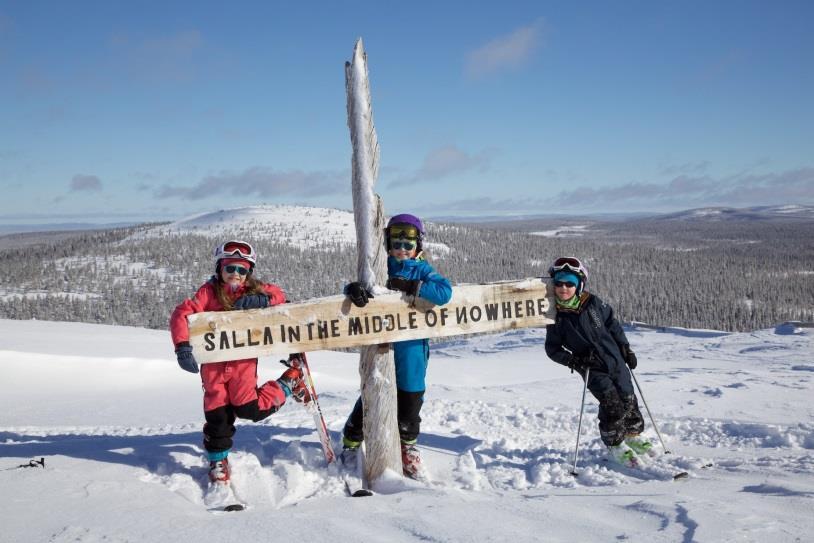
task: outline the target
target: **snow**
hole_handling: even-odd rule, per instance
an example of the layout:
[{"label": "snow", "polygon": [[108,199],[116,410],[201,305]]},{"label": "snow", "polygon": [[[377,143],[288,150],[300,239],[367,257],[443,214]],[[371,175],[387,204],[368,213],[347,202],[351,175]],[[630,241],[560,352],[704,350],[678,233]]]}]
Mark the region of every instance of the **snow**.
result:
[{"label": "snow", "polygon": [[[201,444],[201,394],[198,378],[177,368],[168,332],[90,324],[0,320],[0,487],[5,497],[0,542],[269,540],[338,541],[734,541],[804,541],[814,532],[814,428],[811,392],[814,375],[813,329],[788,324],[751,333],[636,327],[627,331],[641,363],[636,376],[672,454],[663,460],[691,474],[688,481],[676,482],[638,475],[607,464],[596,426],[596,401],[587,399],[577,478],[570,476],[582,388],[581,380],[544,356],[544,330],[523,330],[434,344],[419,444],[432,478],[428,485],[404,480],[393,474],[378,484],[378,496],[348,499],[334,467],[326,467],[309,412],[294,402],[260,423],[239,423],[232,460],[235,490],[250,506],[242,513],[209,512],[204,503],[205,460]],[[357,354],[316,351],[308,356],[334,443],[358,393]],[[260,379],[276,378],[284,369],[275,360],[261,359]],[[46,468],[15,468],[44,456]],[[648,434],[655,439],[649,419]]]},{"label": "snow", "polygon": [[154,227],[134,235],[133,238],[163,237],[168,235],[189,233],[212,237],[243,235],[246,239],[267,238],[294,246],[316,247],[327,243],[354,244],[356,239],[353,213],[337,209],[287,205],[259,205],[228,209],[194,215],[166,225]]},{"label": "snow", "polygon": [[[266,239],[296,247],[318,248],[337,243],[348,246],[355,246],[357,237],[353,212],[338,209],[288,205],[259,205],[240,207],[193,215],[169,224],[149,228],[132,235],[129,239],[140,239],[162,237],[185,234],[195,234],[216,239],[235,237],[239,239]],[[131,263],[122,258],[116,259],[97,257],[72,257],[57,260],[58,269],[93,264],[100,266],[131,266],[130,273],[143,271],[163,278],[167,270],[153,270],[143,263]],[[433,256],[442,257],[449,255],[451,248],[445,244],[436,242],[426,242],[425,247]],[[370,201],[365,205],[375,205]]]},{"label": "snow", "polygon": [[554,229],[543,231],[538,231],[530,232],[531,235],[546,237],[576,237],[583,236],[589,225],[566,225],[564,226],[560,226]]}]

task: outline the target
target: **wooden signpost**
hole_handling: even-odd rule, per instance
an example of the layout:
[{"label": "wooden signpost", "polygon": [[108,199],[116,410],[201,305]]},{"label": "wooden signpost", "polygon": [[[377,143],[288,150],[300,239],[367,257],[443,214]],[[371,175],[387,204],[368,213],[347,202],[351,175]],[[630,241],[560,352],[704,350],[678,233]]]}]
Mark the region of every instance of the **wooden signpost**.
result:
[{"label": "wooden signpost", "polygon": [[[357,234],[357,279],[366,289],[373,290],[387,280],[387,255],[383,237],[386,223],[383,201],[374,189],[379,169],[380,151],[373,115],[367,59],[362,40],[360,37],[354,47],[353,58],[345,64],[345,75],[347,106],[347,118],[352,147],[351,164],[351,182],[355,229]],[[398,430],[395,364],[392,350],[387,344],[362,346],[359,350],[360,397],[363,407],[363,433],[365,440],[363,467],[368,491],[387,470],[399,473],[402,468]]]},{"label": "wooden signpost", "polygon": [[205,363],[360,346],[361,397],[364,411],[363,429],[365,438],[364,473],[368,485],[374,484],[386,471],[401,472],[395,369],[390,343],[413,339],[450,337],[465,334],[496,332],[517,328],[542,326],[552,323],[545,283],[538,278],[477,285],[461,285],[454,287],[451,301],[442,307],[378,287],[386,281],[386,252],[383,237],[385,218],[381,199],[373,190],[379,167],[379,145],[373,121],[366,55],[360,38],[356,44],[352,60],[345,64],[348,122],[352,145],[352,191],[357,242],[357,281],[377,294],[364,308],[355,307],[345,296],[334,296],[258,310],[199,313],[188,317],[191,343],[196,361]]},{"label": "wooden signpost", "polygon": [[364,308],[355,307],[346,296],[334,296],[256,310],[198,313],[189,316],[190,340],[197,362],[205,363],[311,351],[384,344],[412,339],[449,337],[467,334],[496,332],[524,327],[541,327],[553,322],[545,281],[538,278],[524,280],[454,286],[451,302],[443,306],[435,306],[419,298],[415,299],[397,292],[376,295]]}]

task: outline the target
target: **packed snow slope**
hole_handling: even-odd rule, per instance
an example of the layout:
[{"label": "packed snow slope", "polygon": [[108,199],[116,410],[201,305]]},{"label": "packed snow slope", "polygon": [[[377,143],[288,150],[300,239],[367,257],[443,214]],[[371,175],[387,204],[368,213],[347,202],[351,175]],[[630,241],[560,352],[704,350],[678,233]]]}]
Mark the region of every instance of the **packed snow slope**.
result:
[{"label": "packed snow slope", "polygon": [[[199,378],[177,368],[167,332],[83,324],[0,320],[0,487],[3,491],[1,542],[328,541],[332,542],[631,541],[810,541],[814,530],[814,405],[811,400],[814,359],[813,330],[786,326],[739,335],[712,331],[629,329],[628,334],[641,362],[636,374],[671,454],[659,461],[664,470],[688,470],[686,481],[633,472],[607,464],[596,426],[596,401],[588,398],[576,479],[570,475],[582,387],[580,379],[544,356],[544,330],[528,330],[461,340],[433,346],[420,443],[432,480],[428,485],[397,480],[370,498],[347,498],[335,467],[326,467],[309,412],[293,401],[262,423],[240,423],[232,456],[234,487],[249,509],[236,513],[212,512],[203,503],[207,468],[201,443],[202,405]],[[315,351],[309,358],[335,444],[358,391],[357,355]],[[276,378],[284,369],[275,360],[261,359],[260,379]],[[42,456],[46,467],[16,468]],[[648,436],[656,437],[648,419]]]}]

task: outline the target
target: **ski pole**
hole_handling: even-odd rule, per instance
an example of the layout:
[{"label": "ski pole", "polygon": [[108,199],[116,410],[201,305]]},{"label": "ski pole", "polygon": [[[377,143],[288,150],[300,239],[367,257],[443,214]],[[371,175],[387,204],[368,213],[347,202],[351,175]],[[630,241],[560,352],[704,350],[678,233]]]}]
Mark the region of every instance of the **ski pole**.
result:
[{"label": "ski pole", "polygon": [[663,439],[646,401],[640,385],[632,369],[630,373],[633,378],[637,388],[640,396],[659,439],[664,450],[666,455],[672,452],[667,449]]},{"label": "ski pole", "polygon": [[590,374],[590,367],[586,371],[582,396],[582,400],[579,419],[576,443],[574,454],[573,464],[573,468],[571,472],[571,475],[576,477],[578,474],[576,470],[577,466],[577,458],[579,446],[581,430],[581,425],[583,416],[585,401],[587,386],[588,379]]}]

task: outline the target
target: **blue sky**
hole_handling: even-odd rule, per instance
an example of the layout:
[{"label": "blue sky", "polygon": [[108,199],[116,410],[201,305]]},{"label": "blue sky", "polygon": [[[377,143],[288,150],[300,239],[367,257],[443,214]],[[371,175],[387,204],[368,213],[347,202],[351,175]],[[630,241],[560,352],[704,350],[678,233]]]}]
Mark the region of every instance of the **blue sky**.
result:
[{"label": "blue sky", "polygon": [[0,202],[0,223],[37,222],[164,220],[217,209],[265,203],[300,204],[350,209],[350,140],[346,123],[344,69],[360,36],[368,55],[375,122],[381,147],[381,170],[377,187],[388,213],[412,212],[426,216],[667,211],[714,205],[814,204],[814,43],[812,2],[516,2],[509,0],[479,8],[470,2],[36,2],[0,2],[0,179],[5,197]]}]

